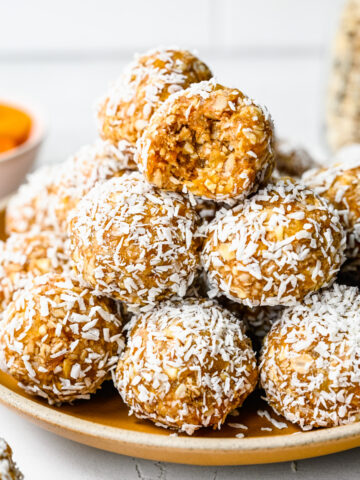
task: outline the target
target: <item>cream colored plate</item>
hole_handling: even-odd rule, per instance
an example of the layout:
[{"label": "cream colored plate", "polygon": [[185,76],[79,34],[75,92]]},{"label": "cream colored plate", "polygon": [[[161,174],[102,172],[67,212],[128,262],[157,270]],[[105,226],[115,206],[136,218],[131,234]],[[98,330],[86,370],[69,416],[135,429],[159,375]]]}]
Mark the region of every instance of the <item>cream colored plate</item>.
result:
[{"label": "cream colored plate", "polygon": [[[59,435],[94,447],[119,453],[154,460],[201,465],[229,465],[263,463],[285,461],[328,454],[360,446],[360,423],[347,426],[301,433],[295,426],[288,424],[287,428],[279,430],[268,421],[257,414],[258,410],[268,410],[272,418],[285,422],[270,410],[257,392],[250,396],[237,417],[229,417],[228,423],[241,423],[249,427],[246,431],[226,425],[219,431],[204,429],[191,437],[185,435],[173,436],[169,430],[158,428],[149,422],[137,420],[134,416],[128,416],[128,410],[109,381],[90,401],[84,401],[71,405],[65,405],[60,408],[51,407],[41,400],[29,396],[19,389],[14,381],[7,375],[0,373],[0,402],[15,410],[40,426]],[[4,210],[0,214],[0,238],[4,238]],[[236,438],[237,433],[245,433],[245,438]],[[273,430],[261,430],[265,427]]]}]

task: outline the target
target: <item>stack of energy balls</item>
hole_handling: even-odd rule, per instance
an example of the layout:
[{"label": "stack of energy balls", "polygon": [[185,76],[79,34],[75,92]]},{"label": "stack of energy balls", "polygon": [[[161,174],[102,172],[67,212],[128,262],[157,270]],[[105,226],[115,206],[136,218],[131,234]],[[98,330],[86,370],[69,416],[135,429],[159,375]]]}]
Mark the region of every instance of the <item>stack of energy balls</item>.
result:
[{"label": "stack of energy balls", "polygon": [[[0,248],[0,298],[2,309],[0,341],[1,365],[27,392],[44,397],[54,405],[90,397],[110,375],[124,402],[137,417],[151,420],[157,425],[191,434],[202,427],[220,428],[229,413],[239,408],[260,382],[273,409],[305,429],[320,426],[331,426],[354,421],[360,411],[360,295],[357,288],[334,283],[347,257],[353,266],[360,255],[360,189],[359,185],[360,151],[353,161],[306,174],[316,164],[306,152],[275,141],[273,123],[268,112],[236,88],[228,88],[217,83],[208,67],[190,52],[172,48],[155,50],[136,58],[100,102],[98,110],[100,140],[84,148],[63,164],[36,171],[8,204],[6,222],[9,238]],[[265,339],[259,360],[249,337],[260,343]]]}]

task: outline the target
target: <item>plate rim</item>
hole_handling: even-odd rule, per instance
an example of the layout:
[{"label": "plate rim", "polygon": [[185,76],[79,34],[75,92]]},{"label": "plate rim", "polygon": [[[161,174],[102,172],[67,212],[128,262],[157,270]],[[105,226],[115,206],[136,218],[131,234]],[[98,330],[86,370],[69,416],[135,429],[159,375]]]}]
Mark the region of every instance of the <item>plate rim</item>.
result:
[{"label": "plate rim", "polygon": [[103,439],[131,445],[142,445],[154,448],[166,448],[174,450],[201,451],[205,453],[209,451],[218,450],[225,452],[261,451],[268,450],[275,451],[281,448],[296,449],[326,442],[333,442],[360,437],[360,422],[336,427],[319,429],[306,432],[298,432],[291,434],[245,438],[223,438],[191,437],[169,436],[173,432],[169,430],[169,435],[158,434],[147,432],[139,432],[118,427],[113,427],[82,419],[72,415],[57,410],[53,407],[41,404],[16,392],[0,383],[0,402],[6,406],[12,408],[33,419],[39,420],[48,425],[87,436],[95,436]]}]

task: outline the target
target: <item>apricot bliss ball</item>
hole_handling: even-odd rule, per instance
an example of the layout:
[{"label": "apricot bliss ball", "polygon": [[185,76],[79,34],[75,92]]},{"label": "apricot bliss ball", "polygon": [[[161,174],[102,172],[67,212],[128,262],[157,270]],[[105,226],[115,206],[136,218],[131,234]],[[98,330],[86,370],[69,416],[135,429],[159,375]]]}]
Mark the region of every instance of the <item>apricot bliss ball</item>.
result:
[{"label": "apricot bliss ball", "polygon": [[256,359],[250,340],[245,336],[241,323],[229,312],[212,300],[188,299],[181,303],[165,302],[153,310],[135,317],[131,323],[127,346],[120,359],[114,377],[115,384],[125,402],[137,417],[152,420],[156,425],[177,429],[191,435],[196,430],[202,427],[220,428],[228,414],[235,408],[241,406],[245,399],[255,388],[258,378]]},{"label": "apricot bliss ball", "polygon": [[207,65],[190,52],[173,48],[154,50],[136,57],[123,74],[111,87],[106,96],[100,101],[98,109],[99,129],[102,137],[116,143],[121,139],[125,139],[133,143],[142,135],[143,131],[156,109],[172,94],[190,86],[191,84],[210,79],[212,75]]},{"label": "apricot bliss ball", "polygon": [[28,232],[32,229],[36,229],[39,231],[50,230],[58,230],[57,220],[54,216],[51,206],[53,202],[52,184],[62,171],[60,165],[52,165],[40,168],[27,177],[27,182],[22,185],[14,196],[10,200],[6,209],[6,230],[7,234]]},{"label": "apricot bliss ball", "polygon": [[27,393],[43,397],[51,404],[59,404],[63,402],[71,402],[78,399],[86,399],[99,388],[117,362],[124,344],[121,331],[122,323],[119,314],[114,315],[111,300],[97,297],[90,290],[82,288],[78,282],[62,274],[48,274],[27,283],[26,287],[15,294],[13,300],[4,312],[0,337],[0,357],[2,369],[11,375]]},{"label": "apricot bliss ball", "polygon": [[11,448],[8,444],[4,439],[0,438],[0,480],[23,480],[24,477],[17,467],[17,466],[13,459],[13,453]]},{"label": "apricot bliss ball", "polygon": [[308,170],[318,167],[319,165],[316,161],[305,148],[287,140],[281,139],[276,139],[275,144],[275,157],[276,155],[275,167],[279,175],[284,176],[288,176],[294,178],[299,178]]},{"label": "apricot bliss ball", "polygon": [[187,200],[180,194],[161,191],[153,187],[145,181],[140,173],[136,172],[111,180],[94,188],[82,201],[71,217],[69,227],[71,256],[74,261],[76,270],[88,284],[103,294],[125,302],[129,306],[150,306],[160,300],[173,295],[184,297],[195,276],[199,262],[197,230],[198,217]]},{"label": "apricot bliss ball", "polygon": [[355,145],[342,148],[335,157],[334,162],[329,168],[324,168],[316,170],[312,170],[303,176],[302,181],[319,194],[331,202],[339,212],[340,218],[347,233],[347,242],[346,255],[350,258],[355,258],[360,256],[360,145]]},{"label": "apricot bliss ball", "polygon": [[159,108],[152,118],[138,143],[138,150],[135,158],[148,181],[161,188],[172,191],[188,191],[197,196],[218,201],[242,200],[257,189],[260,184],[266,182],[272,173],[274,162],[272,143],[273,129],[271,120],[267,112],[238,90],[224,87],[212,80],[191,86],[186,90],[173,95]]},{"label": "apricot bliss ball", "polygon": [[38,232],[32,232],[25,233],[13,234],[4,242],[0,242],[0,309],[4,309],[11,299],[14,292],[18,289],[22,287],[29,277],[34,277],[53,272],[62,273],[70,270],[70,261],[64,250],[65,246],[65,239],[57,235],[50,231]]},{"label": "apricot bliss ball", "polygon": [[77,153],[64,162],[49,168],[42,169],[30,176],[27,184],[23,185],[15,196],[10,202],[7,213],[7,233],[28,231],[34,227],[41,231],[49,229],[62,233],[66,232],[67,220],[70,211],[76,206],[79,201],[95,184],[116,176],[122,175],[125,171],[137,169],[134,160],[134,147],[125,141],[119,142],[116,146],[108,142],[98,140],[95,144],[82,147]]},{"label": "apricot bliss ball", "polygon": [[251,198],[231,210],[221,212],[206,228],[207,237],[203,246],[202,259],[211,287],[209,297],[222,295],[251,307],[258,306],[290,306],[303,299],[305,295],[328,285],[335,277],[344,259],[345,236],[337,214],[328,202],[315,194],[303,185],[295,183],[288,178],[269,185]]},{"label": "apricot bliss ball", "polygon": [[116,146],[106,141],[98,140],[95,144],[82,147],[74,156],[64,163],[62,176],[56,181],[54,188],[58,202],[54,205],[55,213],[62,230],[66,230],[69,212],[76,207],[77,203],[98,183],[101,183],[113,177],[120,176],[127,171],[136,170],[136,165],[134,161],[135,148],[126,141],[120,141]]},{"label": "apricot bliss ball", "polygon": [[229,299],[223,296],[217,299],[217,301],[239,319],[243,322],[245,328],[245,332],[249,335],[251,339],[255,340],[254,346],[256,347],[258,343],[262,340],[269,331],[271,327],[280,317],[285,307],[281,306],[266,306],[248,307],[242,304]]},{"label": "apricot bliss ball", "polygon": [[358,288],[335,285],[330,289],[308,296],[303,303],[284,311],[281,320],[275,324],[266,338],[261,358],[261,385],[265,390],[267,400],[274,410],[305,430],[317,427],[331,427],[353,422],[360,419],[360,294]]}]

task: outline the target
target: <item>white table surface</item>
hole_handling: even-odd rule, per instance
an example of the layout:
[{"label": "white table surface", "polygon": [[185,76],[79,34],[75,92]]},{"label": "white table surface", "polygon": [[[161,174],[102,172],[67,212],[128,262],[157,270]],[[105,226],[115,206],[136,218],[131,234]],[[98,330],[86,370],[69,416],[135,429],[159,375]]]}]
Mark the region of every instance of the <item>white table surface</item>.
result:
[{"label": "white table surface", "polygon": [[4,407],[0,405],[1,436],[5,437],[13,447],[15,457],[27,480],[151,480],[232,480],[239,479],[244,480],[265,479],[288,480],[350,480],[359,478],[360,449],[355,449],[337,454],[299,461],[294,464],[290,462],[264,465],[229,467],[199,467],[155,462],[127,457],[102,451],[75,443],[57,436],[41,429]]},{"label": "white table surface", "polygon": [[[82,145],[93,141],[96,135],[92,104],[104,90],[109,81],[117,76],[133,51],[162,44],[179,44],[198,49],[201,55],[213,68],[220,80],[226,84],[236,86],[268,106],[280,136],[289,137],[308,145],[322,160],[326,161],[322,130],[329,39],[341,0],[251,0],[183,0],[180,9],[173,8],[174,3],[163,0],[134,0],[126,2],[118,0],[68,0],[50,2],[46,0],[12,0],[1,3],[0,24],[0,97],[10,95],[31,100],[42,107],[47,119],[47,137],[37,164],[62,161]],[[12,446],[19,465],[28,480],[134,480],[185,480],[195,478],[199,480],[266,479],[293,479],[341,480],[359,478],[360,450],[356,449],[334,455],[296,462],[297,472],[291,463],[236,467],[197,467],[151,462],[104,452],[69,441],[42,430],[0,405],[0,433]]]}]

